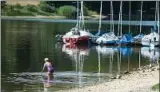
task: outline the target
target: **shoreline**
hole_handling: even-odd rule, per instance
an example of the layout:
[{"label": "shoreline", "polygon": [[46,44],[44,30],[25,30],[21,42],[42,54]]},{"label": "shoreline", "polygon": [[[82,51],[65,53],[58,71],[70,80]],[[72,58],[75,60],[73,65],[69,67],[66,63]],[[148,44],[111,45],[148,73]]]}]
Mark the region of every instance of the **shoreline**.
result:
[{"label": "shoreline", "polygon": [[[1,21],[2,19],[15,20],[22,20],[33,21],[37,21],[52,22],[66,22],[73,23],[77,23],[77,20],[75,19],[68,19],[63,16],[1,16]],[[122,23],[124,25],[131,25],[138,26],[140,25],[140,21],[132,20],[133,21],[123,20]],[[142,21],[142,26],[153,26],[155,23],[155,21]],[[99,23],[99,20],[97,19],[92,18],[88,19],[85,19],[85,23]],[[105,24],[110,24],[110,20],[102,20],[101,22]],[[117,24],[115,25],[119,24],[119,21],[118,20],[114,20],[113,23],[113,24]]]},{"label": "shoreline", "polygon": [[120,78],[115,79],[111,79],[111,81],[98,84],[87,86],[86,86],[82,88],[75,88],[63,90],[57,91],[58,92],[158,92],[152,90],[152,86],[154,86],[154,85],[159,83],[159,65],[157,65],[153,67],[149,68],[149,65],[142,67],[141,70],[139,70],[133,71],[127,74],[122,74],[124,75]]}]

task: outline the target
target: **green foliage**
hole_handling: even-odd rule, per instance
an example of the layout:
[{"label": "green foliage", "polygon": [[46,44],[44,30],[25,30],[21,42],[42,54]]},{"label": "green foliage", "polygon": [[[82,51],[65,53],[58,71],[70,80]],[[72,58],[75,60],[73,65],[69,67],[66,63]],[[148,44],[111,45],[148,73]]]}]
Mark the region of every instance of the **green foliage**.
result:
[{"label": "green foliage", "polygon": [[155,85],[152,87],[152,90],[157,91],[155,90],[159,90],[159,88],[160,84],[159,83]]},{"label": "green foliage", "polygon": [[1,1],[1,9],[3,9],[6,5],[6,1]]},{"label": "green foliage", "polygon": [[66,16],[68,18],[75,18],[76,14],[76,8],[73,6],[62,6],[57,9],[57,13],[62,16]]},{"label": "green foliage", "polygon": [[38,12],[38,8],[39,9],[37,6],[28,4],[28,5],[24,7],[24,10],[34,12]]},{"label": "green foliage", "polygon": [[89,12],[89,10],[84,4],[83,7],[83,11],[85,16],[88,16],[89,14],[88,10]]},{"label": "green foliage", "polygon": [[20,9],[24,7],[22,6],[18,3],[14,5],[14,8]]},{"label": "green foliage", "polygon": [[99,15],[96,11],[88,10],[88,15],[91,15],[89,16],[94,15]]},{"label": "green foliage", "polygon": [[[5,16],[35,16],[39,15],[48,16],[54,16],[56,14],[58,16],[62,16],[66,18],[76,18],[77,12],[77,11],[76,7],[75,7],[71,5],[73,3],[70,3],[70,5],[66,5],[63,3],[61,4],[61,2],[57,3],[58,2],[53,2],[41,1],[40,4],[36,5],[29,4],[24,6],[22,6],[22,5],[18,3],[14,5],[9,5],[5,3],[7,2],[3,1],[2,0],[2,5],[1,6],[2,10],[1,14]],[[96,14],[96,12],[90,10],[84,5],[83,9],[84,13],[85,16],[92,15]],[[56,5],[60,4],[59,6],[60,6],[59,8],[55,8],[55,4]]]},{"label": "green foliage", "polygon": [[45,1],[41,1],[39,5],[38,5],[42,11],[49,12],[50,13],[54,13],[55,12],[55,8],[52,4],[52,6],[48,5]]}]

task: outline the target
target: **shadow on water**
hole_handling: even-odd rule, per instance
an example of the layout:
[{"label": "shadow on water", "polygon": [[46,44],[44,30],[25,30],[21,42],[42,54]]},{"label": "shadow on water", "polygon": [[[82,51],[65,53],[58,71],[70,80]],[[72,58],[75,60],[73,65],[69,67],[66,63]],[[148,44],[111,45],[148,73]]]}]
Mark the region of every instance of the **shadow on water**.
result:
[{"label": "shadow on water", "polygon": [[[73,24],[43,23],[36,22],[7,20],[3,20],[2,23],[2,63],[1,61],[2,67],[2,91],[6,92],[21,91],[33,92],[40,91],[47,91],[45,90],[52,91],[61,90],[69,88],[82,87],[89,85],[110,81],[111,77],[119,75],[123,76],[124,71],[132,71],[146,65],[153,65],[158,64],[159,58],[159,47],[152,50],[148,47],[123,47],[101,46],[74,46],[64,45],[60,43],[56,43],[54,39],[54,35],[59,32],[64,33],[71,28],[72,28]],[[42,73],[40,72],[43,66],[44,61],[42,60],[46,57],[51,59],[54,66],[55,66],[56,70],[54,74],[54,78],[49,79],[46,75],[46,72]],[[87,27],[95,29],[99,27],[93,25],[95,24],[87,24]],[[103,25],[101,26],[103,27],[108,28]]]}]

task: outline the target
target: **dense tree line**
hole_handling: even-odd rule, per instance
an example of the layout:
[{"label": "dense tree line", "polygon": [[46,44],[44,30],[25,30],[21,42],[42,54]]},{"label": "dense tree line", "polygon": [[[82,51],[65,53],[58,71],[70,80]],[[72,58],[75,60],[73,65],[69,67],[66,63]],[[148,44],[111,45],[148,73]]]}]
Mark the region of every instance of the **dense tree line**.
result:
[{"label": "dense tree line", "polygon": [[[2,15],[13,16],[33,16],[37,15],[52,16],[57,15],[64,16],[68,18],[75,18],[76,16],[77,10],[76,12],[77,5],[77,1],[41,1],[37,6],[35,5],[29,5],[29,4],[25,6],[21,6],[20,4],[12,5],[7,5],[5,1],[1,1],[1,3]],[[146,20],[154,20],[155,9],[156,3],[155,1],[144,1],[143,4],[143,19]],[[84,12],[85,16],[89,16],[98,14],[100,10],[100,1],[84,1]],[[131,14],[132,20],[139,20],[140,12],[137,10],[140,10],[141,5],[141,1],[132,1],[131,4]],[[103,8],[102,14],[107,16],[110,17],[110,1],[103,1]],[[129,7],[129,1],[123,1],[123,20],[128,19]],[[114,1],[113,4],[114,10],[113,8],[114,14],[114,19],[118,20],[118,16],[120,5],[120,1]],[[80,4],[79,5],[80,7]]]}]

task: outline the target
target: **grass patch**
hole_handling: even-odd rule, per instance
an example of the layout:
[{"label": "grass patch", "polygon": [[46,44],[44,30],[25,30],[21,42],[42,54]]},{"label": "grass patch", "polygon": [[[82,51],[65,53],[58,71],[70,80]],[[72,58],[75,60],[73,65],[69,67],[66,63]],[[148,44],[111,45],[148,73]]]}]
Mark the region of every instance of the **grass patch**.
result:
[{"label": "grass patch", "polygon": [[160,83],[159,85],[159,83],[157,84],[153,86],[152,85],[152,90],[155,90],[153,91],[159,90]]}]

